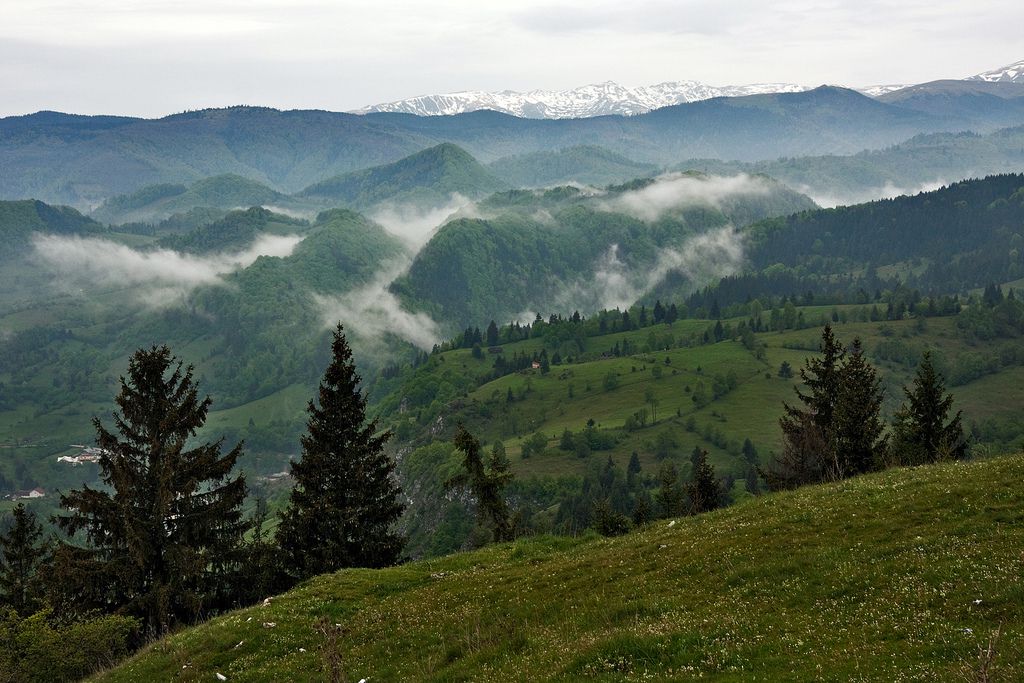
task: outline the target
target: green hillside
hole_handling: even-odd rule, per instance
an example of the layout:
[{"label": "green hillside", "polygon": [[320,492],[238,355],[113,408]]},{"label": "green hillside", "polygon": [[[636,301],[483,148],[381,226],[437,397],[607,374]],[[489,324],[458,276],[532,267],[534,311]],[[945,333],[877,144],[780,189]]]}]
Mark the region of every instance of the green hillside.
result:
[{"label": "green hillside", "polygon": [[319,577],[263,605],[232,613],[159,641],[96,681],[213,680],[217,672],[233,681],[324,680],[324,640],[314,625],[320,617],[341,625],[336,651],[348,680],[659,680],[707,677],[716,680],[976,680],[980,648],[998,633],[990,680],[1019,680],[1024,674],[1024,592],[1021,587],[1021,557],[1024,552],[1024,457],[1016,457],[897,470],[755,499],[715,513],[654,524],[618,539],[535,538],[385,570],[349,570]]},{"label": "green hillside", "polygon": [[1024,174],[1006,174],[955,183],[931,192],[774,218],[752,225],[746,234],[747,268],[740,274],[725,277],[706,291],[696,292],[686,300],[690,310],[709,309],[714,300],[723,306],[760,296],[811,292],[819,300],[862,302],[869,293],[901,285],[937,293],[963,292],[993,283],[1012,282],[1024,276]]},{"label": "green hillside", "polygon": [[200,207],[228,210],[268,204],[275,205],[288,205],[294,203],[291,198],[262,183],[234,174],[226,174],[198,180],[189,186],[163,184],[148,186],[128,195],[119,195],[108,200],[90,214],[96,219],[109,223],[154,222]]},{"label": "green hillside", "polygon": [[[196,287],[178,305],[155,308],[139,304],[131,287],[45,297],[0,311],[0,473],[10,489],[28,484],[62,488],[93,481],[95,466],[68,467],[55,461],[73,443],[90,443],[95,435],[90,418],[110,412],[118,375],[123,374],[127,356],[133,349],[166,343],[195,366],[204,390],[214,397],[214,412],[209,428],[233,440],[247,440],[246,470],[263,473],[280,471],[296,447],[302,414],[322,363],[321,356],[328,325],[314,295],[336,295],[370,282],[383,263],[405,254],[402,245],[378,225],[348,210],[325,211],[310,224],[256,208],[230,214],[220,221],[177,238],[174,248],[197,252],[245,249],[257,235],[291,233],[305,236],[288,257],[264,257],[223,277],[223,283]],[[365,357],[366,372],[373,373],[392,351],[384,344],[382,357]],[[54,278],[51,271],[37,268],[41,278]],[[54,505],[53,496],[41,502]]]},{"label": "green hillside", "polygon": [[231,211],[222,218],[196,228],[184,234],[166,236],[159,240],[158,244],[163,247],[189,253],[202,253],[232,250],[240,250],[249,246],[260,234],[292,234],[306,232],[310,226],[307,221],[287,217],[260,207],[255,207],[245,210]]},{"label": "green hillside", "polygon": [[[638,297],[647,291],[644,274],[655,269],[666,247],[687,251],[688,241],[713,229],[733,225],[742,226],[761,219],[816,208],[809,199],[766,177],[724,179],[695,175],[637,179],[596,194],[565,186],[545,190],[514,190],[494,194],[479,204],[483,218],[460,218],[444,224],[417,255],[407,275],[395,283],[394,289],[412,305],[424,308],[455,329],[490,319],[505,320],[531,310],[592,310],[624,304],[608,300],[608,293],[593,281],[598,271],[612,269],[625,275]],[[703,200],[692,196],[706,187],[722,183],[736,183],[736,189],[726,192],[717,200]],[[635,211],[637,204],[644,204],[649,193],[664,196],[657,212]],[[705,280],[717,279],[721,270],[739,269],[739,257],[719,268],[713,266]],[[687,292],[704,283],[693,278],[679,286]]]},{"label": "green hillside", "polygon": [[604,148],[592,145],[582,145],[553,151],[542,151],[502,158],[488,164],[488,168],[512,187],[543,187],[566,184],[572,182],[601,186],[625,181],[657,172],[658,167],[652,164],[640,163]]},{"label": "green hillside", "polygon": [[4,259],[27,245],[30,235],[34,232],[42,232],[65,235],[72,234],[94,234],[106,231],[105,227],[74,209],[66,206],[52,206],[38,200],[19,200],[17,201],[0,201],[0,236],[6,247],[0,259]]},{"label": "green hillside", "polygon": [[505,188],[505,184],[477,162],[468,152],[451,143],[443,143],[389,164],[333,177],[310,186],[299,193],[301,197],[335,200],[357,208],[363,208],[388,201],[401,202],[442,203],[448,201],[452,194],[457,193],[470,198],[477,198]]},{"label": "green hillside", "polygon": [[849,204],[874,199],[883,194],[914,193],[938,184],[965,178],[1020,171],[1024,166],[1024,127],[1018,126],[982,135],[970,132],[922,134],[894,146],[842,156],[836,155],[792,157],[748,163],[710,159],[691,160],[675,166],[680,170],[695,169],[715,173],[764,173],[813,196],[817,201],[827,204]]}]

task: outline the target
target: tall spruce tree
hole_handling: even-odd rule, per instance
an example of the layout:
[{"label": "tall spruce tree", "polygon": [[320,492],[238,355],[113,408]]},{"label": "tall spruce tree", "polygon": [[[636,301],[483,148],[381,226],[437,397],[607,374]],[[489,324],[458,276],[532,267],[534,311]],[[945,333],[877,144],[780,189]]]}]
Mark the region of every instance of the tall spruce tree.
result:
[{"label": "tall spruce tree", "polygon": [[689,498],[691,514],[697,514],[717,509],[723,501],[723,490],[715,475],[713,466],[707,460],[707,451],[702,449],[695,465],[691,481],[687,486],[687,493]]},{"label": "tall spruce tree", "polygon": [[656,494],[656,499],[661,517],[675,517],[683,515],[685,511],[685,500],[683,490],[679,482],[678,471],[675,465],[669,462],[663,465],[659,474],[660,487]]},{"label": "tall spruce tree", "polygon": [[288,506],[282,514],[277,534],[286,569],[296,580],[349,567],[377,568],[392,565],[398,560],[404,542],[393,527],[404,509],[399,499],[400,489],[394,478],[395,463],[383,450],[391,433],[377,434],[377,420],[367,422],[365,413],[366,401],[359,389],[360,380],[341,323],[333,333],[332,359],[319,385],[318,404],[312,400],[308,404],[307,433],[301,438],[302,458],[290,464],[295,483]]},{"label": "tall spruce tree", "polygon": [[795,386],[795,392],[800,402],[804,405],[803,409],[784,404],[784,416],[779,420],[785,434],[801,427],[800,415],[804,413],[811,415],[813,421],[825,432],[830,431],[838,397],[841,380],[841,369],[845,356],[845,352],[841,344],[836,338],[830,325],[825,325],[822,332],[822,339],[820,347],[821,358],[810,358],[805,361],[805,367],[800,370],[801,381],[807,389],[807,394]]},{"label": "tall spruce tree", "polygon": [[47,544],[40,543],[43,533],[34,513],[27,509],[23,503],[19,503],[12,512],[12,523],[6,534],[0,535],[0,605],[6,604],[13,608],[20,616],[25,617],[33,613],[40,607],[43,593],[40,571],[46,560],[48,553]]},{"label": "tall spruce tree", "polygon": [[834,457],[833,466],[837,477],[844,478],[878,469],[882,466],[885,446],[884,425],[880,412],[883,399],[883,392],[877,371],[866,358],[860,339],[854,339],[839,373],[840,379],[831,432],[833,443],[830,451]]},{"label": "tall spruce tree", "polygon": [[771,490],[791,488],[823,480],[828,469],[828,463],[834,460],[829,450],[833,442],[833,421],[839,396],[844,349],[835,336],[830,325],[826,324],[822,331],[821,358],[808,358],[799,373],[806,392],[797,387],[793,388],[802,407],[783,404],[784,414],[779,421],[783,434],[783,452],[766,467],[759,470]]},{"label": "tall spruce tree", "polygon": [[147,634],[166,633],[175,623],[197,619],[224,592],[225,564],[239,545],[245,526],[241,519],[241,505],[246,493],[244,477],[231,475],[242,448],[241,443],[222,455],[222,440],[189,447],[191,441],[206,419],[211,398],[199,399],[192,366],[184,367],[165,346],[137,350],[130,359],[127,378],[121,376],[114,414],[115,433],[107,430],[98,419],[94,420],[101,455],[99,465],[106,491],[85,487],[61,496],[61,504],[69,513],[58,517],[58,524],[69,534],[83,533],[89,549],[68,551],[75,561],[66,562],[67,577],[94,606],[139,617]]},{"label": "tall spruce tree", "polygon": [[953,403],[953,396],[945,392],[944,379],[935,369],[929,352],[925,352],[916,373],[912,389],[904,388],[906,400],[894,416],[893,437],[890,451],[892,463],[904,465],[919,465],[945,459],[964,459],[967,454],[967,445],[961,422],[961,411],[948,420]]},{"label": "tall spruce tree", "polygon": [[490,461],[486,466],[483,460],[481,444],[463,425],[459,423],[453,442],[456,448],[463,452],[463,472],[446,481],[446,487],[467,486],[477,501],[477,526],[485,532],[476,536],[488,537],[498,542],[511,540],[514,536],[514,526],[504,494],[504,489],[513,477],[508,460],[503,453],[493,452]]}]

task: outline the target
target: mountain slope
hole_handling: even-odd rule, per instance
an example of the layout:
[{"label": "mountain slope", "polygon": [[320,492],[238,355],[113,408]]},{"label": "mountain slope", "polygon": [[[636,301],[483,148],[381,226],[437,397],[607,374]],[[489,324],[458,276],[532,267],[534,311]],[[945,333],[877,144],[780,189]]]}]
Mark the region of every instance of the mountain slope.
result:
[{"label": "mountain slope", "polygon": [[1024,59],[1012,64],[975,75],[968,78],[967,80],[976,81],[1001,82],[1011,82],[1024,83]]},{"label": "mountain slope", "polygon": [[1007,681],[1024,677],[1024,598],[1018,585],[1023,548],[1024,458],[1016,456],[979,462],[903,469],[756,499],[719,512],[653,525],[623,537],[611,540],[536,538],[385,570],[351,570],[319,577],[263,605],[235,612],[159,641],[97,681],[212,680],[217,672],[232,681],[323,679],[322,640],[313,623],[322,616],[344,627],[337,651],[348,680],[628,680],[712,677],[722,680],[896,680],[908,675],[927,680],[972,680],[976,673],[978,646],[1001,629],[994,665]]},{"label": "mountain slope", "polygon": [[1024,81],[999,81],[941,80],[908,87],[880,96],[878,101],[958,122],[978,132],[984,132],[1000,127],[1019,125],[1024,115]]},{"label": "mountain slope", "polygon": [[[716,304],[725,306],[761,297],[813,292],[815,297],[844,302],[867,301],[868,293],[901,285],[928,293],[963,294],[991,283],[1009,283],[1024,277],[1024,261],[1021,257],[1024,235],[1024,174],[1006,174],[955,183],[937,190],[866,203],[767,219],[747,228],[744,239],[746,266],[743,273],[726,276],[716,286],[694,294],[686,301],[691,310]],[[670,292],[658,291],[664,297]]]},{"label": "mountain slope", "polygon": [[636,162],[622,155],[594,145],[582,145],[553,151],[543,151],[507,157],[491,162],[487,167],[496,175],[513,187],[544,187],[573,182],[600,186],[624,181],[654,173],[658,169],[655,165]]},{"label": "mountain slope", "polygon": [[0,198],[36,197],[91,209],[110,196],[132,192],[147,185],[162,183],[182,184],[221,174],[236,174],[292,192],[326,176],[393,160],[431,144],[396,129],[383,129],[360,116],[319,111],[282,111],[258,107],[233,107],[182,113],[154,120],[77,116],[47,112],[0,120],[0,166],[7,171],[0,181]]},{"label": "mountain slope", "polygon": [[[452,331],[494,320],[505,320],[541,310],[592,311],[631,304],[647,291],[646,278],[662,266],[661,258],[668,254],[690,253],[691,242],[715,229],[727,231],[702,252],[701,262],[713,269],[737,267],[739,258],[729,247],[728,225],[745,225],[759,219],[814,208],[811,200],[768,179],[742,177],[726,179],[694,175],[639,179],[594,195],[566,186],[542,192],[516,191],[495,194],[479,204],[480,218],[458,218],[443,225],[417,255],[407,274],[392,286],[412,306],[423,307]],[[701,264],[684,269],[694,281],[706,277]]]},{"label": "mountain slope", "polygon": [[183,234],[165,236],[158,241],[159,246],[186,253],[199,254],[233,251],[240,251],[251,245],[258,236],[265,233],[282,234],[294,234],[306,232],[309,228],[308,222],[281,215],[260,207],[253,207],[249,209],[229,212],[223,217]]},{"label": "mountain slope", "polygon": [[289,197],[262,183],[234,174],[225,174],[195,181],[187,189],[184,185],[162,184],[148,186],[128,195],[121,195],[107,200],[91,214],[95,219],[110,223],[121,223],[162,220],[176,213],[183,213],[197,207],[224,209],[246,208],[259,205],[289,203]]},{"label": "mountain slope", "polygon": [[1017,126],[982,135],[971,133],[940,133],[920,135],[894,146],[845,156],[832,155],[786,158],[750,163],[726,162],[710,159],[691,160],[675,166],[679,170],[697,169],[711,173],[738,173],[765,174],[811,196],[821,205],[850,204],[903,194],[910,194],[951,182],[1001,173],[1017,172],[1024,168],[1024,127]]},{"label": "mountain slope", "polygon": [[91,218],[83,215],[73,208],[62,206],[52,206],[38,200],[22,200],[18,201],[0,201],[0,236],[5,246],[4,254],[0,254],[0,259],[13,254],[18,249],[27,245],[29,237],[33,232],[42,232],[65,235],[76,234],[92,234],[104,232],[106,228]]},{"label": "mountain slope", "polygon": [[350,206],[362,208],[389,201],[399,202],[444,203],[454,192],[473,199],[507,187],[466,151],[452,143],[443,143],[389,164],[334,177],[309,186],[299,194],[303,197],[341,201]]}]

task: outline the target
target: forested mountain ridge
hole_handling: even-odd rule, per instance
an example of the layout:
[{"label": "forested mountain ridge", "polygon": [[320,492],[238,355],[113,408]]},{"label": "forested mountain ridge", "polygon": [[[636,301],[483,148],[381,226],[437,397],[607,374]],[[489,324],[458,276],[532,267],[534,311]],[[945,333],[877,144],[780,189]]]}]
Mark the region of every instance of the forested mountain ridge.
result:
[{"label": "forested mountain ridge", "polygon": [[987,131],[995,126],[965,124],[963,116],[940,116],[880,102],[847,89],[823,87],[806,92],[724,98],[673,106],[632,117],[607,116],[576,120],[527,120],[485,111],[442,117],[379,113],[364,116],[317,111],[280,111],[252,106],[189,112],[154,120],[80,117],[50,113],[0,119],[0,197],[21,198],[31,196],[90,209],[110,197],[159,183],[182,184],[229,172],[261,182],[283,192],[293,192],[330,176],[393,161],[442,142],[454,142],[485,163],[504,156],[571,147],[585,141],[644,163],[673,164],[682,159],[712,157],[750,161],[796,155],[855,152],[897,143],[919,133],[977,127]]},{"label": "forested mountain ridge", "polygon": [[413,154],[393,163],[329,178],[311,185],[300,192],[298,196],[338,202],[357,208],[365,208],[382,202],[424,204],[447,202],[454,193],[473,199],[478,198],[507,187],[503,182],[494,176],[466,151],[452,143],[444,143]]},{"label": "forested mountain ridge", "polygon": [[224,174],[195,181],[190,186],[169,184],[147,186],[127,195],[120,195],[107,200],[90,214],[93,218],[107,223],[156,222],[177,213],[182,213],[197,207],[214,208],[228,210],[269,204],[276,205],[288,204],[289,197],[263,184],[235,174]]},{"label": "forested mountain ridge", "polygon": [[[712,230],[744,225],[766,216],[781,215],[815,207],[812,201],[767,178],[721,178],[693,174],[641,179],[595,192],[566,186],[542,191],[512,191],[492,195],[478,205],[481,218],[458,218],[443,225],[415,258],[407,275],[397,281],[392,288],[413,307],[422,307],[454,330],[488,317],[505,320],[553,301],[568,309],[595,310],[603,305],[629,305],[648,285],[626,281],[611,289],[601,282],[610,273],[625,275],[657,269],[667,250],[687,251],[686,244]],[[729,238],[725,235],[701,256],[727,270],[733,265]]]},{"label": "forested mountain ridge", "polygon": [[958,182],[935,191],[845,207],[803,213],[757,223],[747,231],[747,256],[750,266],[745,272],[723,279],[718,286],[691,297],[691,306],[709,306],[713,298],[722,306],[765,294],[813,292],[815,296],[852,302],[868,293],[895,281],[933,293],[963,292],[993,282],[1011,282],[1024,276],[1024,263],[1021,256],[1024,243],[1024,174],[1009,174]]},{"label": "forested mountain ridge", "polygon": [[5,255],[10,255],[15,250],[25,247],[32,232],[44,232],[56,234],[95,234],[104,232],[107,228],[95,220],[83,215],[73,208],[62,206],[53,206],[37,200],[19,200],[15,201],[0,201],[0,235],[9,249]]},{"label": "forested mountain ridge", "polygon": [[975,130],[986,128],[1018,125],[1024,108],[1024,83],[1003,81],[965,80],[940,80],[905,88],[879,96],[879,101],[924,113],[961,120],[968,127]]},{"label": "forested mountain ridge", "polygon": [[962,179],[977,178],[999,173],[1018,172],[1024,165],[1024,127],[1018,126],[982,135],[967,132],[923,134],[885,149],[865,151],[846,156],[829,155],[785,158],[751,163],[729,162],[713,159],[695,159],[673,166],[678,170],[696,169],[711,173],[764,173],[810,196],[823,205],[852,204],[900,194],[914,194]]},{"label": "forested mountain ridge", "polygon": [[553,151],[541,151],[497,159],[488,165],[489,170],[512,186],[521,188],[554,186],[573,182],[598,186],[621,182],[655,173],[659,168],[655,165],[636,162],[622,155],[594,145],[582,145]]}]

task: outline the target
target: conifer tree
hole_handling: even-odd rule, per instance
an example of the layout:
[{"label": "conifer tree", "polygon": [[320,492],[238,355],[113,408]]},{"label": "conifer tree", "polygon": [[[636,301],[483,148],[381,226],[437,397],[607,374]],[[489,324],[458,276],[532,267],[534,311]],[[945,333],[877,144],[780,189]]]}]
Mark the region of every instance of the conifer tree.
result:
[{"label": "conifer tree", "polygon": [[808,358],[800,372],[801,381],[807,388],[807,394],[796,387],[795,391],[800,402],[804,404],[803,409],[784,404],[784,416],[779,420],[785,434],[800,427],[800,414],[805,413],[811,415],[813,421],[826,433],[831,430],[834,411],[839,394],[840,374],[845,352],[834,334],[830,325],[825,325],[822,332],[821,350],[822,358]]},{"label": "conifer tree", "polygon": [[948,419],[953,403],[953,395],[945,393],[944,379],[935,369],[929,352],[925,352],[916,374],[912,389],[904,388],[906,400],[894,416],[892,452],[892,459],[895,463],[905,465],[917,465],[934,462],[945,458],[962,459],[966,457],[967,447],[961,423],[961,411]]},{"label": "conifer tree", "polygon": [[654,518],[654,513],[649,495],[646,490],[642,490],[637,494],[632,515],[633,525],[639,527],[653,520]]},{"label": "conifer tree", "polygon": [[783,452],[767,467],[759,470],[771,490],[791,488],[820,481],[825,477],[827,464],[835,461],[831,448],[833,444],[833,420],[840,389],[842,365],[845,352],[833,333],[831,326],[826,324],[822,331],[821,358],[808,358],[799,373],[807,392],[794,388],[803,408],[783,403],[784,414],[779,423],[783,433]]},{"label": "conifer tree", "polygon": [[367,422],[365,412],[366,401],[359,389],[360,380],[341,323],[333,333],[331,360],[320,383],[317,401],[309,400],[307,432],[301,439],[302,453],[300,460],[291,462],[291,472],[295,482],[288,505],[282,515],[277,535],[286,569],[296,580],[349,567],[377,568],[392,565],[398,560],[404,542],[392,527],[404,510],[398,499],[401,490],[394,479],[395,463],[383,450],[390,433],[377,434],[377,420]]},{"label": "conifer tree", "polygon": [[690,514],[698,514],[716,509],[721,505],[723,497],[722,488],[715,475],[713,466],[707,462],[707,451],[702,449],[696,463],[691,482],[687,485],[687,491],[690,502]]},{"label": "conifer tree", "polygon": [[499,339],[499,330],[494,320],[491,320],[486,331],[486,342],[489,347],[494,347],[498,345]]},{"label": "conifer tree", "polygon": [[601,498],[594,502],[591,515],[593,528],[602,535],[607,537],[623,535],[629,531],[629,519],[623,514],[616,512],[608,498]]},{"label": "conifer tree", "polygon": [[678,471],[673,463],[665,463],[662,467],[659,475],[660,487],[656,495],[658,505],[661,516],[666,518],[681,516],[685,510],[685,502],[683,492],[678,479]]},{"label": "conifer tree", "polygon": [[0,605],[7,604],[21,616],[26,617],[35,612],[41,603],[42,593],[42,578],[39,572],[47,560],[48,548],[40,540],[42,536],[42,529],[35,516],[23,503],[19,503],[12,512],[13,522],[6,534],[0,535]]},{"label": "conifer tree", "polygon": [[629,460],[626,471],[627,477],[627,489],[632,490],[640,486],[641,483],[639,479],[642,469],[637,451],[633,451]]},{"label": "conifer tree", "polygon": [[138,350],[129,360],[128,377],[121,377],[114,415],[115,432],[108,431],[98,419],[94,419],[101,456],[99,464],[106,491],[85,487],[62,496],[61,505],[69,512],[57,521],[68,534],[83,533],[91,548],[67,550],[75,561],[66,563],[69,580],[98,607],[140,617],[148,634],[165,634],[176,622],[196,620],[223,591],[224,564],[240,542],[245,527],[240,510],[246,491],[244,477],[231,475],[241,451],[241,443],[222,455],[222,440],[187,447],[206,419],[211,398],[199,399],[192,366],[184,367],[166,346]]},{"label": "conifer tree", "polygon": [[883,436],[884,426],[880,413],[883,393],[877,371],[866,359],[860,340],[855,338],[839,374],[840,379],[831,433],[833,441],[834,468],[837,476],[843,478],[879,469],[882,463],[885,441]]},{"label": "conifer tree", "polygon": [[513,540],[514,530],[507,503],[504,497],[504,489],[513,476],[509,469],[509,460],[493,452],[490,462],[485,467],[480,442],[459,423],[453,442],[456,448],[464,452],[463,471],[445,483],[448,488],[463,485],[467,486],[477,501],[477,524],[487,529],[493,539],[498,542]]}]

